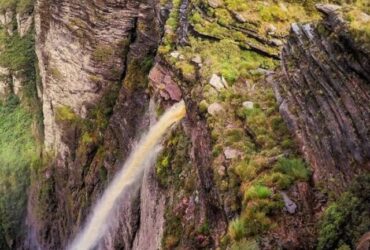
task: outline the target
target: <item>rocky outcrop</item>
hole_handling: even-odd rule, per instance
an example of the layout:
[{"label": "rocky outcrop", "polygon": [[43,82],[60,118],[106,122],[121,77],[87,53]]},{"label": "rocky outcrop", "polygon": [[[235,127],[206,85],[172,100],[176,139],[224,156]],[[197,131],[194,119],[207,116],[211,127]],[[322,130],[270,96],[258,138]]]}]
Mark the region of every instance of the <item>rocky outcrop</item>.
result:
[{"label": "rocky outcrop", "polygon": [[11,89],[10,85],[11,79],[9,70],[6,68],[0,67],[0,98],[1,100],[5,100],[7,96],[11,93]]},{"label": "rocky outcrop", "polygon": [[17,23],[17,29],[18,33],[21,38],[25,36],[30,30],[32,26],[33,22],[33,14],[27,13],[17,13],[16,17]]},{"label": "rocky outcrop", "polygon": [[370,120],[370,53],[354,41],[340,13],[337,6],[324,5],[318,7],[325,17],[324,21],[319,25],[305,24],[293,24],[290,37],[282,52],[282,72],[274,77],[273,83],[280,106],[280,110],[289,126],[296,136],[306,158],[313,168],[313,180],[336,191],[341,190],[357,175],[370,169],[370,132],[369,128]]}]

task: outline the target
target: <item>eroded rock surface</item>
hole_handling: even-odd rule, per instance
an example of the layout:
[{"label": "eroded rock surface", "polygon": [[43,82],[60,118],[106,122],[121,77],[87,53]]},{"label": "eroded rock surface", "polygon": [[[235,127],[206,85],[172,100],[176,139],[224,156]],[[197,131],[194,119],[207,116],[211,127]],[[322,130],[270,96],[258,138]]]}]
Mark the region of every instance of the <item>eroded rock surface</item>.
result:
[{"label": "eroded rock surface", "polygon": [[310,163],[314,171],[313,176],[317,184],[321,183],[330,187],[335,190],[341,190],[358,174],[370,169],[370,135],[369,131],[370,117],[370,53],[352,39],[345,22],[332,6],[319,6],[325,17],[323,24],[317,25],[308,25],[292,24],[292,33],[282,52],[282,73],[274,79],[275,90],[280,106],[280,110],[289,126],[296,135],[306,158]]}]

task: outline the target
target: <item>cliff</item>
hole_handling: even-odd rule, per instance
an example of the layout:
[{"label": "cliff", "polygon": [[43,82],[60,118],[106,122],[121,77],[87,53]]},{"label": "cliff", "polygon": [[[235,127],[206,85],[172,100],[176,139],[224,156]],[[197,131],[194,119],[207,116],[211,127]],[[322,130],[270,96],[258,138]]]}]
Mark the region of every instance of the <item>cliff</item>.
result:
[{"label": "cliff", "polygon": [[[155,163],[145,171],[144,176],[120,202],[114,216],[114,223],[96,249],[314,249],[355,248],[358,242],[365,246],[370,225],[366,208],[369,197],[360,191],[369,189],[370,147],[369,133],[370,105],[369,18],[367,6],[361,1],[342,5],[317,5],[317,11],[312,0],[303,4],[292,1],[260,1],[212,0],[204,1],[106,0],[78,1],[16,0],[12,4],[0,2],[0,56],[5,63],[0,63],[0,138],[9,138],[2,143],[15,142],[9,150],[0,151],[0,158],[7,158],[8,152],[22,152],[19,168],[8,167],[9,171],[0,176],[0,194],[9,193],[0,203],[10,205],[4,209],[0,206],[0,215],[11,223],[0,227],[0,249],[64,249],[80,231],[93,207],[142,136],[170,105],[184,99],[187,111],[186,118],[169,131],[161,143],[162,149]],[[6,173],[14,174],[17,191],[10,194],[5,178]],[[16,215],[7,213],[16,195],[22,200]],[[4,131],[18,124],[21,133],[2,133],[2,120],[10,122],[4,124]],[[5,166],[15,166],[15,157],[9,158]],[[20,178],[22,170],[27,172],[26,179]]]}]

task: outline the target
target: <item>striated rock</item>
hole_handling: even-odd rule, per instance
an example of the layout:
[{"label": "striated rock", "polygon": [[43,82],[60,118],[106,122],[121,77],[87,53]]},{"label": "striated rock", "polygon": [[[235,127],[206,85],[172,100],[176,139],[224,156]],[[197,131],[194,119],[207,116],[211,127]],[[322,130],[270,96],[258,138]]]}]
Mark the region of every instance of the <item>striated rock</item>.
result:
[{"label": "striated rock", "polygon": [[[101,1],[79,2],[74,1],[52,2],[40,0],[36,6],[35,14],[36,42],[36,51],[38,59],[43,91],[42,96],[45,130],[45,145],[48,150],[61,148],[61,129],[57,125],[55,119],[55,110],[61,106],[70,106],[78,116],[83,116],[85,108],[95,104],[109,88],[121,78],[125,67],[125,60],[124,55],[131,37],[135,31],[135,24],[142,23],[144,19],[152,17],[139,14],[148,12],[147,5],[135,1],[123,2]],[[137,16],[142,16],[138,20]],[[153,28],[152,32],[157,31]]]},{"label": "striated rock", "polygon": [[247,21],[247,20],[242,14],[235,11],[232,11],[233,16],[237,19],[236,20],[242,23],[248,22]]},{"label": "striated rock", "polygon": [[[38,242],[37,249],[64,249],[68,243],[77,233],[84,222],[91,208],[115,173],[119,170],[131,151],[135,141],[149,126],[149,118],[146,111],[149,105],[148,93],[145,89],[147,81],[148,66],[142,64],[153,57],[153,52],[157,49],[161,36],[160,21],[157,16],[159,6],[156,1],[124,1],[95,0],[86,2],[68,0],[54,1],[38,0],[35,10],[36,48],[42,85],[39,89],[43,106],[45,142],[46,150],[54,153],[55,158],[45,166],[51,172],[49,180],[43,177],[32,185],[29,210],[29,233],[34,242]],[[153,236],[153,247],[160,245],[160,231],[152,232],[156,228],[161,228],[161,212],[149,208],[159,207],[162,201],[159,193],[153,187],[153,175],[147,174],[143,183],[138,183],[137,192],[133,189],[128,198],[122,201],[117,208],[116,224],[103,239],[102,244],[109,249],[148,249],[147,233]],[[81,143],[81,127],[74,121],[57,121],[58,107],[67,107],[79,120],[90,124],[94,127],[101,126],[96,123],[105,123],[95,133],[93,142]],[[38,183],[45,183],[53,189],[47,194],[48,202],[44,204],[39,198],[42,191]],[[104,107],[104,114],[96,121],[94,112]],[[141,194],[148,210],[141,206]],[[158,200],[150,200],[149,197],[157,196]]]},{"label": "striated rock", "polygon": [[316,4],[316,8],[321,11],[327,14],[330,14],[335,12],[341,9],[342,7],[340,5],[330,4]]},{"label": "striated rock", "polygon": [[345,23],[337,12],[338,7],[330,5],[322,5],[318,7],[325,15],[325,19],[320,26],[294,24],[289,39],[282,52],[282,72],[273,78],[274,89],[280,106],[280,110],[290,129],[294,132],[304,154],[313,169],[313,178],[316,183],[323,183],[333,190],[342,190],[350,183],[354,176],[370,169],[370,76],[370,54],[352,39]]}]

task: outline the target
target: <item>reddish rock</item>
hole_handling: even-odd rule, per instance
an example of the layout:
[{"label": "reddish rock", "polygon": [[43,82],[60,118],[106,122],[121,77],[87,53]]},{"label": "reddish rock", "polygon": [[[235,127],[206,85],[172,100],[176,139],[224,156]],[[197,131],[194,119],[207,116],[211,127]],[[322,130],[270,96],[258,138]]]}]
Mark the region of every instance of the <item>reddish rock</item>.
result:
[{"label": "reddish rock", "polygon": [[179,101],[182,99],[182,94],[180,89],[176,83],[173,78],[174,78],[173,74],[171,71],[157,63],[153,68],[150,73],[149,76],[151,86],[157,91],[158,91],[161,97],[166,100]]}]

